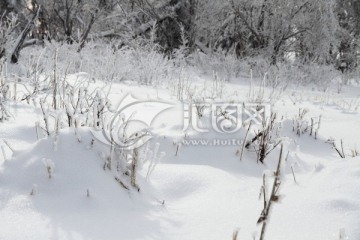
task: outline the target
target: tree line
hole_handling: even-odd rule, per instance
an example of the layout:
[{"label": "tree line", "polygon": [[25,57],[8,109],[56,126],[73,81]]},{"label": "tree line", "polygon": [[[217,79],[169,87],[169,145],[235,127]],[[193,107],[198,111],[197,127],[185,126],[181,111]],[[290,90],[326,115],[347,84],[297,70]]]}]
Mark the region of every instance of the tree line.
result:
[{"label": "tree line", "polygon": [[[22,48],[47,41],[55,41],[67,44],[77,44],[79,52],[89,40],[99,40],[114,45],[114,51],[125,46],[132,46],[132,42],[150,39],[159,46],[158,50],[171,58],[175,50],[184,46],[188,55],[197,50],[205,53],[218,52],[225,54],[233,54],[239,58],[262,56],[266,58],[271,65],[277,65],[279,62],[293,60],[306,64],[331,64],[340,69],[354,69],[358,64],[360,29],[360,2],[356,0],[228,0],[222,1],[212,0],[76,0],[0,0],[0,59],[10,55],[11,62],[16,63]],[[13,47],[10,52],[9,44],[13,38]]]}]

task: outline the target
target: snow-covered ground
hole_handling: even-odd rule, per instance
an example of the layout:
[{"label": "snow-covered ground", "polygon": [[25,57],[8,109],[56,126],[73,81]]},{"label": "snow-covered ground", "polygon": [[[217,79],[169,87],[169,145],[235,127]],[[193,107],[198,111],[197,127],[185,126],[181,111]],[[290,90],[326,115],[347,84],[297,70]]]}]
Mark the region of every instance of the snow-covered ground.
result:
[{"label": "snow-covered ground", "polygon": [[[152,124],[153,138],[144,145],[138,177],[139,192],[135,189],[126,190],[115,180],[112,172],[104,169],[104,156],[107,146],[94,137],[93,129],[85,127],[79,129],[64,128],[55,136],[37,138],[35,123],[42,122],[41,108],[23,103],[10,103],[9,108],[13,118],[0,124],[0,138],[6,141],[14,151],[10,150],[5,142],[1,141],[2,147],[0,181],[0,240],[19,240],[72,239],[76,240],[155,239],[184,240],[205,239],[209,240],[232,239],[233,231],[238,231],[238,239],[259,239],[262,224],[256,225],[264,205],[259,195],[265,173],[269,190],[272,185],[280,150],[280,145],[268,155],[263,164],[256,162],[256,153],[246,149],[240,162],[241,144],[220,145],[213,141],[221,139],[245,139],[246,127],[235,133],[226,135],[210,130],[207,134],[189,130],[186,134],[182,131],[183,119],[183,109],[176,96],[176,86],[156,88],[135,85],[131,83],[112,83],[109,96],[114,106],[130,93],[143,101],[156,99],[174,104],[173,108],[159,114]],[[288,88],[285,92],[276,93],[266,87],[264,97],[265,103],[272,92],[271,112],[276,112],[282,127],[280,133],[287,159],[283,161],[279,202],[273,203],[267,225],[265,239],[278,240],[329,240],[343,239],[360,240],[360,157],[351,157],[351,150],[360,149],[360,86],[345,86],[341,94],[330,90],[325,93],[306,88]],[[199,77],[190,88],[208,97],[216,95],[217,101],[242,103],[249,100],[249,79],[244,78],[214,86],[214,80]],[[294,117],[299,114],[299,109],[308,109],[303,121],[321,117],[321,125],[316,139],[307,132],[298,137],[292,130]],[[146,104],[136,111],[137,118],[142,119],[159,110],[151,104]],[[333,139],[340,149],[342,138],[346,159],[341,158],[330,143]],[[151,164],[156,164],[154,170],[147,176]],[[103,86],[99,80],[90,87]],[[248,140],[255,136],[251,129]],[[205,145],[196,140],[209,140]],[[255,88],[251,90],[256,95],[260,90]],[[209,119],[203,116],[204,126]]]}]

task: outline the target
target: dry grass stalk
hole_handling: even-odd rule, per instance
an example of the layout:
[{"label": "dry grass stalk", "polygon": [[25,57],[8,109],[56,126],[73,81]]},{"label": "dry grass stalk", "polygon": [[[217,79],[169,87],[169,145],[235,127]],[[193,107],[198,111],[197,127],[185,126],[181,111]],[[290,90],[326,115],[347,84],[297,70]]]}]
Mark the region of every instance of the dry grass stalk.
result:
[{"label": "dry grass stalk", "polygon": [[346,157],[344,151],[343,142],[341,138],[341,150],[339,149],[338,148],[335,143],[335,141],[332,142],[333,146],[333,147],[337,152],[341,158],[345,158]]},{"label": "dry grass stalk", "polygon": [[243,153],[246,145],[248,133],[249,133],[251,126],[251,121],[249,125],[249,126],[245,135],[245,136],[242,147],[240,155],[240,161],[242,161]]},{"label": "dry grass stalk", "polygon": [[277,168],[274,174],[274,180],[270,197],[268,201],[266,201],[265,192],[266,185],[265,181],[265,177],[263,180],[263,184],[262,188],[264,192],[264,208],[257,223],[259,224],[262,223],[262,227],[261,231],[260,240],[263,240],[265,235],[267,225],[267,221],[269,217],[270,209],[273,202],[278,202],[280,197],[278,194],[281,182],[280,178],[281,174],[281,165],[283,157],[283,145],[281,145],[280,155],[279,158]]}]

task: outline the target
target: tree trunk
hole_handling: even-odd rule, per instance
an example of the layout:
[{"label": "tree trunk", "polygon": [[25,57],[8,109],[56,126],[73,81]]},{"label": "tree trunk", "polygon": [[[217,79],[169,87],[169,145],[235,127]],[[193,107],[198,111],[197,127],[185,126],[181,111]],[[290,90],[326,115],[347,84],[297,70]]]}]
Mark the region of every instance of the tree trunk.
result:
[{"label": "tree trunk", "polygon": [[280,48],[282,41],[279,42],[279,43],[274,46],[273,55],[272,53],[271,61],[271,65],[275,65],[277,64],[277,60],[279,52],[280,52]]},{"label": "tree trunk", "polygon": [[34,26],[34,21],[38,15],[38,14],[40,10],[40,6],[37,11],[27,24],[25,28],[22,32],[19,40],[11,56],[11,63],[17,63],[18,61],[19,55],[22,48],[22,46],[26,38],[26,37],[30,31]]},{"label": "tree trunk", "polygon": [[79,47],[78,51],[79,53],[84,46],[85,46],[85,42],[91,29],[91,28],[95,21],[95,16],[97,12],[96,10],[96,13],[92,13],[91,16],[91,18],[88,26],[85,32],[82,37],[80,46]]}]

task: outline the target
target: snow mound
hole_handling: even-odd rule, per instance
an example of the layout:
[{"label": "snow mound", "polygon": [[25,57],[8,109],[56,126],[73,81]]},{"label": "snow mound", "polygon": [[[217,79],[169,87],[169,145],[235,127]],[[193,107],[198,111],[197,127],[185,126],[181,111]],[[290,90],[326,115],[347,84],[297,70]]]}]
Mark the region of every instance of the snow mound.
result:
[{"label": "snow mound", "polygon": [[92,136],[89,130],[78,130],[81,137],[81,143],[76,137],[73,129],[61,130],[58,138],[52,137],[38,141],[25,150],[14,154],[13,158],[3,164],[0,175],[0,180],[2,187],[0,191],[0,239],[37,239],[120,239],[143,239],[143,233],[151,234],[155,229],[159,229],[158,222],[150,220],[147,216],[152,209],[160,206],[160,204],[152,206],[145,196],[139,197],[140,193],[136,191],[126,191],[115,181],[112,173],[103,170],[103,161],[99,156],[101,152],[101,146],[97,146],[96,142],[92,144]]},{"label": "snow mound", "polygon": [[299,176],[299,183],[294,185],[287,183],[281,191],[286,195],[281,204],[275,205],[270,221],[270,225],[268,235],[268,239],[335,239],[339,239],[339,232],[344,231],[346,235],[346,239],[360,239],[360,203],[359,199],[360,193],[360,175],[358,175],[360,168],[360,158],[355,158],[343,159],[331,162],[321,171],[312,173],[307,175]]}]

